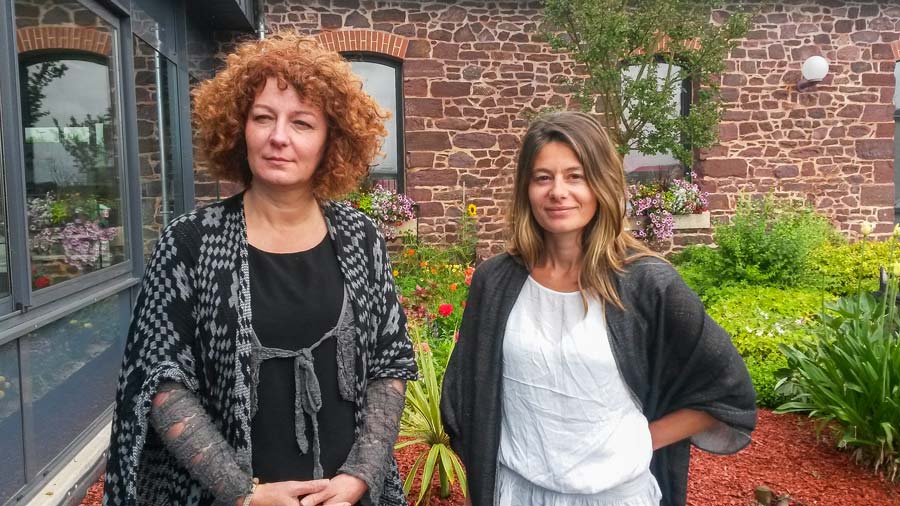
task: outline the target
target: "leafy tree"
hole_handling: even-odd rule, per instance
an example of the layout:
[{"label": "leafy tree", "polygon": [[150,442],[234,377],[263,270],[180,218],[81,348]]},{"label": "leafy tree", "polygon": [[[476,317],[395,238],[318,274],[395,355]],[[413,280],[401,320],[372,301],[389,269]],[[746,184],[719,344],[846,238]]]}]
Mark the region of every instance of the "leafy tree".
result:
[{"label": "leafy tree", "polygon": [[[547,35],[554,48],[570,53],[578,65],[579,76],[567,81],[584,110],[602,112],[605,124],[622,154],[634,150],[646,154],[670,153],[687,166],[692,163],[692,149],[712,146],[717,141],[717,126],[722,109],[718,93],[717,75],[725,70],[726,57],[750,27],[750,16],[743,13],[733,13],[719,23],[712,19],[712,12],[723,4],[720,0],[544,0]],[[693,87],[689,113],[683,117],[676,111],[674,99],[687,79]]]},{"label": "leafy tree", "polygon": [[23,107],[23,123],[26,128],[33,127],[43,117],[50,113],[47,111],[43,110],[43,101],[46,97],[44,90],[51,82],[62,77],[68,69],[66,65],[57,61],[48,61],[39,64],[34,71],[27,72],[25,76],[23,90],[25,107]]}]

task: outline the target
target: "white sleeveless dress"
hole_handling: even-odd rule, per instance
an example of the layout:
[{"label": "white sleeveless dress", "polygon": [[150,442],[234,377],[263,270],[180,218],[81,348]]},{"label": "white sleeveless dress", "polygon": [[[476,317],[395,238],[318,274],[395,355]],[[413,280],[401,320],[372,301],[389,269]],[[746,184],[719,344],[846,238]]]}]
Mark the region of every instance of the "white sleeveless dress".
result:
[{"label": "white sleeveless dress", "polygon": [[503,345],[502,422],[494,505],[499,506],[659,506],[661,494],[655,479],[649,470],[653,450],[648,423],[620,374],[611,351],[602,304],[590,298],[586,316],[580,292],[566,293],[549,290],[529,276],[508,318]]}]

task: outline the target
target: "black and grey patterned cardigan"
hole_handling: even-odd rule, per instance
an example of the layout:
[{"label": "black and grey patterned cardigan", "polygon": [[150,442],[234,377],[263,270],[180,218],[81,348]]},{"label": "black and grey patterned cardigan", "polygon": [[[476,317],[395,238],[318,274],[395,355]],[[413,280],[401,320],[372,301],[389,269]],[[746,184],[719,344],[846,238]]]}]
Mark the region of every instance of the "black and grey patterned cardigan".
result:
[{"label": "black and grey patterned cardigan", "polygon": [[[105,505],[211,505],[214,498],[173,459],[154,430],[148,430],[148,412],[160,381],[180,381],[196,394],[235,453],[240,466],[252,476],[251,461],[250,413],[253,385],[251,381],[251,300],[242,193],[222,202],[201,208],[174,220],[162,233],[145,275],[128,334],[117,395],[103,501]],[[361,429],[367,381],[383,378],[415,379],[417,372],[413,350],[406,331],[406,318],[398,302],[384,241],[368,217],[346,205],[327,203],[322,205],[330,237],[334,244],[355,317],[355,408],[357,437]],[[406,505],[396,465],[394,461],[388,468],[379,505]]]}]

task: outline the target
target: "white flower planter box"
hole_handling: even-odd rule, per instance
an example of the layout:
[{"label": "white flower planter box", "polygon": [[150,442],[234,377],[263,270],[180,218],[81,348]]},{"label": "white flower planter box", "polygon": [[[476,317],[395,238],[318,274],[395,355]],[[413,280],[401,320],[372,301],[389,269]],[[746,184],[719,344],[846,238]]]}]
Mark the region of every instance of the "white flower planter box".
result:
[{"label": "white flower planter box", "polygon": [[[685,215],[674,215],[674,230],[695,229],[707,229],[711,228],[711,223],[709,210],[702,213]],[[626,229],[631,230],[637,227],[640,222],[644,221],[647,217],[629,217],[626,221]]]},{"label": "white flower planter box", "polygon": [[411,232],[415,235],[418,229],[417,218],[412,219],[404,222],[397,227],[398,236],[402,235],[407,232]]}]

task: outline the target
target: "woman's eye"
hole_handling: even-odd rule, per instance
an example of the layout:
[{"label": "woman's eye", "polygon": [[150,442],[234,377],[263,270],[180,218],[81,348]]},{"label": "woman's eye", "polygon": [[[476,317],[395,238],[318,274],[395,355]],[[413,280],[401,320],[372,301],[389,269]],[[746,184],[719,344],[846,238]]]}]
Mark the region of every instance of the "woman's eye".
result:
[{"label": "woman's eye", "polygon": [[272,116],[264,115],[256,115],[252,118],[256,121],[261,122],[270,120]]},{"label": "woman's eye", "polygon": [[300,128],[311,128],[311,125],[305,122],[301,121],[297,121],[293,122],[294,125]]}]

